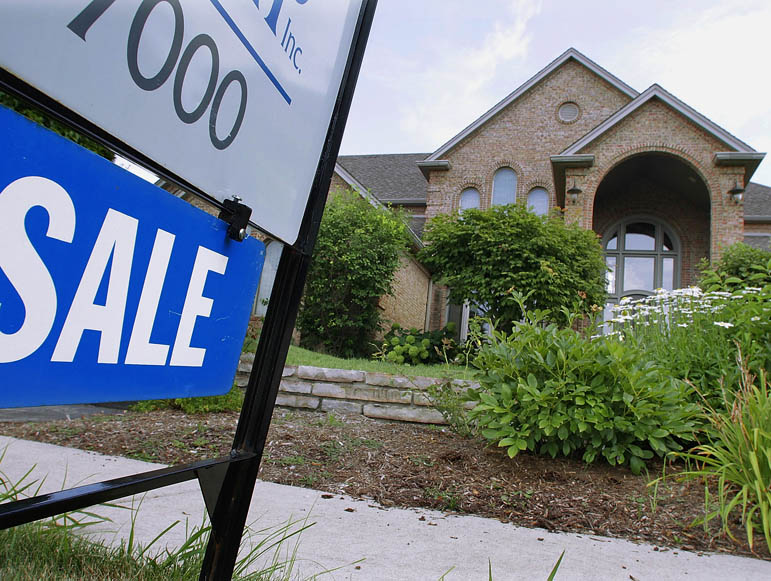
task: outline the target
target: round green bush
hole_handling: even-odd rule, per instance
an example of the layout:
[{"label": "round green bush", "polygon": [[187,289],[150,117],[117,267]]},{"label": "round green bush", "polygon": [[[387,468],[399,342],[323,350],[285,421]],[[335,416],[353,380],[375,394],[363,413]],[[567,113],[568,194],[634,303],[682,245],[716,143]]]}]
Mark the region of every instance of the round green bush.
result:
[{"label": "round green bush", "polygon": [[683,442],[692,441],[699,424],[699,407],[689,401],[689,388],[683,381],[672,378],[663,367],[642,357],[640,352],[633,346],[614,338],[601,336],[589,338],[570,328],[561,328],[556,324],[544,325],[543,320],[528,312],[526,322],[515,322],[512,333],[493,332],[489,342],[481,348],[473,364],[479,368],[480,389],[468,391],[476,404],[470,416],[478,421],[483,437],[507,449],[511,458],[523,450],[552,455],[580,455],[587,463],[603,457],[609,464],[628,464],[635,473],[641,472],[646,459],[680,449]]}]

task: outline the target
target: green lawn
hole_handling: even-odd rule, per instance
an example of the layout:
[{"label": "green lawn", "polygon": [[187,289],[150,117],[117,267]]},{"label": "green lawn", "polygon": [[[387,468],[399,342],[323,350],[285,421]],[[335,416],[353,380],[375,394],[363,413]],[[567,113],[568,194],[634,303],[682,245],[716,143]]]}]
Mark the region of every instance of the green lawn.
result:
[{"label": "green lawn", "polygon": [[295,346],[290,346],[286,365],[304,365],[320,367],[367,371],[409,376],[444,377],[455,379],[472,379],[475,371],[472,367],[467,368],[454,365],[398,365],[390,362],[368,359],[345,359],[315,352]]}]

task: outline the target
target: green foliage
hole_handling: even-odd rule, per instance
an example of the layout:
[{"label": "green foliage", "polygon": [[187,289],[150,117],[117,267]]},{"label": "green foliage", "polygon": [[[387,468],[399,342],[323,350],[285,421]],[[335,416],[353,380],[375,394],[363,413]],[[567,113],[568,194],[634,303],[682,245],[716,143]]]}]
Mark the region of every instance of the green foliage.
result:
[{"label": "green foliage", "polygon": [[724,250],[720,260],[713,268],[703,268],[700,286],[706,290],[733,290],[738,287],[747,286],[764,286],[771,283],[771,251],[755,248],[742,243],[737,243]]},{"label": "green foliage", "polygon": [[589,313],[599,309],[606,297],[605,266],[602,250],[595,234],[576,225],[567,225],[557,216],[536,216],[521,205],[505,205],[484,210],[470,209],[460,214],[437,216],[428,223],[424,237],[427,246],[419,253],[420,259],[437,275],[440,283],[450,286],[450,300],[457,304],[467,301],[485,310],[501,330],[510,329],[513,322],[522,319],[522,310],[513,293],[518,292],[529,297],[527,308],[549,309],[557,321],[564,323],[562,307],[569,307],[581,313]]},{"label": "green foliage", "polygon": [[[730,389],[724,392],[724,387],[738,386],[740,372],[736,364],[737,346],[741,347],[748,365],[755,374],[762,369],[771,369],[771,286],[736,288],[733,279],[727,278],[728,283],[735,291],[715,290],[704,293],[697,287],[669,292],[661,291],[655,295],[636,301],[623,302],[615,308],[612,323],[628,342],[636,346],[643,357],[665,368],[672,377],[688,381],[709,404],[719,408],[733,397]],[[694,393],[691,400],[698,402],[701,398]],[[726,288],[717,283],[714,288]]]},{"label": "green foliage", "polygon": [[93,140],[86,137],[65,125],[53,119],[38,109],[28,104],[24,101],[12,95],[0,91],[0,105],[3,105],[11,109],[33,121],[86,148],[111,161],[116,157],[113,152]]},{"label": "green foliage", "polygon": [[261,317],[252,316],[249,323],[242,348],[242,353],[255,353],[259,339],[263,321]]},{"label": "green foliage", "polygon": [[682,442],[692,440],[697,424],[698,406],[688,402],[687,385],[669,377],[664,369],[652,362],[641,361],[637,350],[614,338],[598,337],[588,338],[570,328],[561,328],[555,323],[546,324],[542,312],[525,312],[525,321],[515,322],[512,334],[493,331],[489,344],[482,346],[473,364],[481,370],[477,376],[481,388],[468,391],[476,405],[470,414],[478,423],[483,437],[507,449],[511,458],[524,449],[553,456],[581,454],[584,461],[591,462],[601,457],[611,464],[628,464],[634,473],[639,473],[647,459],[681,449]]},{"label": "green foliage", "polygon": [[[131,510],[127,537],[118,544],[109,545],[78,533],[91,526],[111,521],[90,509],[71,512],[0,531],[0,579],[9,581],[35,579],[61,581],[101,579],[143,581],[182,581],[198,578],[212,527],[205,525],[185,529],[185,538],[179,546],[158,547],[168,532],[180,523],[179,519],[172,523],[147,544],[141,546],[136,540],[136,523],[141,505],[141,500],[138,507],[109,504],[103,505]],[[290,521],[258,530],[247,524],[244,533],[244,544],[249,549],[240,552],[233,571],[233,579],[244,581],[291,581],[299,578],[296,561],[300,535],[314,524],[306,519]],[[0,471],[0,503],[15,501],[39,494],[44,480],[31,479],[34,466],[15,482]],[[320,576],[333,572],[339,568],[321,571]],[[0,454],[1,463],[5,454],[4,449]]]},{"label": "green foliage", "polygon": [[228,393],[216,396],[212,396],[158,400],[148,400],[138,402],[131,407],[133,411],[145,412],[163,409],[177,409],[189,414],[214,413],[232,411],[240,411],[244,397],[244,390],[234,385]]},{"label": "green foliage", "polygon": [[454,338],[456,325],[451,321],[445,328],[434,331],[420,331],[414,328],[407,330],[395,323],[385,337],[380,351],[377,356],[395,364],[435,364],[453,361],[458,354],[458,346]]},{"label": "green foliage", "polygon": [[469,437],[477,434],[477,425],[464,406],[468,400],[464,389],[458,387],[454,382],[447,380],[441,383],[430,385],[426,390],[426,394],[433,407],[439,411],[452,431],[464,437]]},{"label": "green foliage", "polygon": [[380,328],[381,320],[378,303],[380,297],[391,292],[394,273],[398,266],[400,257],[407,247],[407,231],[404,222],[392,212],[376,208],[355,193],[332,195],[326,207],[315,248],[297,324],[301,334],[301,345],[346,357],[371,355],[375,335]]},{"label": "green foliage", "polygon": [[738,385],[731,386],[735,395],[719,411],[709,407],[708,443],[697,446],[687,453],[677,455],[689,461],[690,468],[677,478],[699,479],[704,482],[707,505],[711,504],[710,499],[713,493],[717,501],[717,509],[704,517],[705,523],[717,517],[721,518],[723,530],[733,537],[730,526],[738,515],[745,527],[750,547],[754,546],[754,534],[759,531],[764,536],[767,546],[771,550],[771,400],[767,376],[761,371],[758,382],[745,365],[740,365],[741,377]]}]

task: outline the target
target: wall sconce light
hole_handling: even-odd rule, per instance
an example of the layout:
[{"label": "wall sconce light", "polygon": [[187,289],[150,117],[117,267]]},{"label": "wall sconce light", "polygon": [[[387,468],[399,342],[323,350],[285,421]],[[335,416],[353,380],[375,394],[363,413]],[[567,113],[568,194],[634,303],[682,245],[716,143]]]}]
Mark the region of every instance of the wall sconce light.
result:
[{"label": "wall sconce light", "polygon": [[738,179],[737,179],[733,188],[728,192],[731,196],[734,203],[738,204],[742,202],[745,189],[739,185]]},{"label": "wall sconce light", "polygon": [[572,187],[569,189],[567,191],[569,201],[573,204],[576,204],[578,200],[579,194],[582,193],[582,189],[578,188],[576,184],[575,178],[574,178]]}]

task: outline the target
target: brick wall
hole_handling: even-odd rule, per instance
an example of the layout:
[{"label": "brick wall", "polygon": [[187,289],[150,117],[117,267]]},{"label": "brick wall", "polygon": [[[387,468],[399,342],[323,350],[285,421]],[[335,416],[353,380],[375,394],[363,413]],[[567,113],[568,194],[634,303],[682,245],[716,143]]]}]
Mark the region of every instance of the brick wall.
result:
[{"label": "brick wall", "polygon": [[[633,156],[651,152],[663,153],[675,157],[692,168],[704,183],[709,197],[710,214],[709,255],[713,260],[719,257],[721,248],[742,240],[743,231],[743,206],[732,201],[726,192],[732,187],[737,179],[743,184],[743,168],[714,166],[714,152],[727,150],[727,146],[657,99],[653,99],[642,106],[617,125],[584,148],[580,153],[593,154],[595,158],[594,166],[585,169],[568,171],[567,183],[572,184],[573,177],[583,192],[577,205],[568,207],[565,219],[574,220],[587,229],[593,226],[593,215],[596,209],[595,196],[602,181],[613,168]],[[668,214],[674,203],[657,200],[658,205],[650,204],[650,212],[657,211]]]},{"label": "brick wall", "polygon": [[[545,188],[549,194],[551,208],[556,202],[550,155],[556,155],[631,100],[627,96],[575,61],[570,60],[537,84],[449,152],[446,157],[452,166],[451,171],[431,171],[427,194],[427,218],[457,209],[460,192],[467,187],[475,187],[480,191],[481,207],[489,207],[491,203],[493,176],[500,167],[511,167],[518,174],[517,199],[524,200],[531,189],[537,186]],[[575,102],[580,108],[579,118],[571,123],[563,123],[557,116],[558,106],[567,101]]]},{"label": "brick wall", "polygon": [[593,218],[593,228],[595,232],[604,233],[618,221],[632,216],[649,217],[667,224],[680,241],[680,257],[681,261],[680,286],[690,286],[696,283],[699,275],[698,264],[701,259],[709,257],[710,224],[709,219],[709,204],[705,201],[699,204],[685,198],[678,198],[677,193],[665,189],[658,184],[645,180],[625,184],[623,195],[607,196],[600,202],[596,203]]},{"label": "brick wall", "polygon": [[753,223],[749,224],[744,224],[744,233],[771,233],[771,223]]},{"label": "brick wall", "polygon": [[381,297],[379,305],[382,310],[382,316],[387,322],[387,329],[394,322],[399,323],[402,327],[424,329],[427,303],[429,297],[430,275],[413,256],[405,255],[400,260],[400,265],[394,276],[393,289],[393,294]]}]

